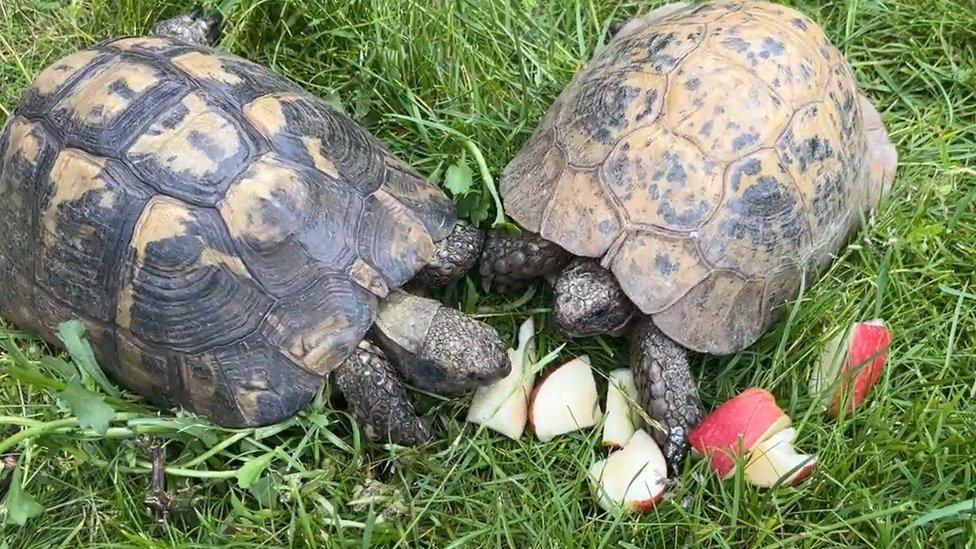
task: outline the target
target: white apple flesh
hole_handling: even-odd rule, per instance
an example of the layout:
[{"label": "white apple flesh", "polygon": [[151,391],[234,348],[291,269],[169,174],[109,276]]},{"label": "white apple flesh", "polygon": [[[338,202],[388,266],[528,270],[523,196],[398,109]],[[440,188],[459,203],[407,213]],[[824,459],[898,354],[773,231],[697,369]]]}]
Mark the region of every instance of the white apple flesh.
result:
[{"label": "white apple flesh", "polygon": [[663,498],[666,488],[667,471],[665,458],[654,440],[644,430],[638,430],[620,450],[615,451],[607,458],[593,464],[589,471],[590,486],[599,506],[606,511],[622,509],[628,512],[647,513]]},{"label": "white apple flesh", "polygon": [[759,487],[770,488],[777,485],[786,486],[794,486],[812,474],[817,464],[815,457],[796,452],[793,443],[796,435],[795,428],[787,428],[775,434],[757,445],[750,454],[750,460],[745,469],[745,477],[748,482]]},{"label": "white apple flesh", "polygon": [[529,398],[534,380],[534,374],[531,367],[536,357],[534,338],[535,332],[533,318],[529,317],[520,327],[517,348],[507,350],[512,367],[510,374],[504,378],[490,385],[478,388],[473,395],[467,416],[466,421],[481,425],[515,440],[519,439],[523,433],[527,420]]},{"label": "white apple flesh", "polygon": [[631,369],[618,369],[609,373],[603,430],[602,447],[614,449],[622,448],[642,425],[643,421],[637,410],[637,390]]},{"label": "white apple flesh", "polygon": [[589,361],[581,358],[576,358],[554,369],[537,383],[530,400],[528,415],[529,425],[539,440],[547,441],[559,435],[594,426],[604,417],[599,406],[596,384]]}]

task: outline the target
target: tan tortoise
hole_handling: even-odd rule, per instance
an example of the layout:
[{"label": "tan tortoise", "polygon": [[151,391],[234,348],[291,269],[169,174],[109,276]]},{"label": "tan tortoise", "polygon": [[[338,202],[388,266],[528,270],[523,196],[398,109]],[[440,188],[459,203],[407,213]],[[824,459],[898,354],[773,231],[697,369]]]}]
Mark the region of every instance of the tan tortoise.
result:
[{"label": "tan tortoise", "polygon": [[672,3],[628,22],[559,96],[536,131],[505,169],[499,186],[507,212],[525,230],[519,237],[496,231],[488,239],[480,267],[486,285],[512,286],[539,276],[555,276],[554,322],[571,336],[630,333],[632,367],[643,407],[662,426],[656,432],[674,475],[687,452],[686,436],[700,418],[700,404],[689,366],[688,351],[726,355],[748,347],[775,322],[785,303],[796,296],[803,277],[827,266],[892,183],[898,158],[876,110],[859,90],[851,68],[816,23],[789,7],[760,2]]},{"label": "tan tortoise", "polygon": [[479,232],[459,222],[449,199],[360,126],[291,82],[258,65],[207,47],[215,36],[216,21],[196,13],[159,23],[151,36],[114,39],[70,55],[40,73],[0,135],[0,307],[6,319],[39,332],[50,344],[60,344],[55,331],[60,321],[83,320],[100,365],[123,384],[164,405],[180,405],[230,426],[271,424],[291,417],[312,399],[327,373],[336,370],[338,385],[371,437],[409,445],[427,440],[430,432],[407,398],[399,376],[433,392],[453,394],[507,376],[510,368],[502,343],[492,328],[431,300],[397,290],[412,279],[437,284],[455,278],[476,263],[483,239]]}]

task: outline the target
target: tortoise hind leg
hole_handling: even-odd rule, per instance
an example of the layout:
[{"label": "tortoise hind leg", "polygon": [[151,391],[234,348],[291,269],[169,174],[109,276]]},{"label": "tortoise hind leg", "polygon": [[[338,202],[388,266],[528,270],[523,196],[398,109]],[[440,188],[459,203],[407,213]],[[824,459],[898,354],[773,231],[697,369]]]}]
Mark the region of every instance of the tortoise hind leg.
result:
[{"label": "tortoise hind leg", "polygon": [[221,17],[215,12],[205,13],[199,8],[189,13],[170,19],[158,22],[152,28],[150,35],[176,39],[191,44],[205,46],[213,45],[219,36]]},{"label": "tortoise hind leg", "polygon": [[630,342],[630,361],[641,407],[660,425],[652,433],[662,448],[672,477],[678,476],[688,451],[687,435],[699,423],[702,413],[696,385],[691,374],[688,351],[662,333],[654,324],[650,316],[644,316],[635,323]]},{"label": "tortoise hind leg", "polygon": [[348,358],[343,361],[335,371],[335,379],[351,410],[364,429],[367,438],[372,441],[390,442],[403,446],[412,446],[426,443],[432,439],[428,426],[416,413],[395,370],[380,349],[364,339]]}]

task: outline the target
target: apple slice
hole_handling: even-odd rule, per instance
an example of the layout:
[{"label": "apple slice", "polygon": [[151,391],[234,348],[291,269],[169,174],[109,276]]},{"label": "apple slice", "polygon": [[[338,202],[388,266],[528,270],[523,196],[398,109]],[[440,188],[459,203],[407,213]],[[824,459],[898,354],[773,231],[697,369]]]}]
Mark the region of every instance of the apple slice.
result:
[{"label": "apple slice", "polygon": [[535,331],[533,319],[530,317],[519,327],[518,348],[507,350],[512,367],[510,374],[504,378],[490,385],[478,388],[473,395],[467,416],[466,421],[481,425],[516,440],[520,438],[526,426],[529,397],[534,380],[534,374],[531,367],[535,359],[536,353],[534,339]]},{"label": "apple slice", "polygon": [[702,420],[700,424],[689,434],[689,441],[694,451],[699,455],[709,459],[711,468],[723,479],[731,477],[734,473],[736,462],[739,456],[746,454],[763,441],[792,424],[791,420],[776,403],[772,394],[762,388],[751,388],[734,397],[717,408]]},{"label": "apple slice", "polygon": [[785,486],[793,486],[799,483],[811,475],[817,464],[816,457],[798,453],[792,445],[797,432],[792,428],[786,428],[776,433],[758,444],[752,451],[750,455],[750,460],[745,469],[746,480],[753,485],[770,488],[778,484]]},{"label": "apple slice", "polygon": [[593,464],[589,470],[590,486],[599,506],[605,510],[623,509],[628,512],[647,513],[663,498],[666,487],[667,471],[665,459],[660,449],[652,438],[644,430],[637,430],[621,450],[611,453],[609,457]]},{"label": "apple slice", "polygon": [[576,358],[551,371],[537,383],[531,395],[528,416],[528,423],[539,440],[545,441],[550,440],[556,436],[596,425],[602,418],[595,381],[588,359]]},{"label": "apple slice", "polygon": [[635,408],[637,401],[637,391],[632,372],[629,368],[613,370],[609,375],[606,402],[606,411],[604,420],[602,446],[607,448],[616,449],[622,448],[642,424],[642,418]]},{"label": "apple slice", "polygon": [[887,358],[892,338],[892,333],[879,318],[866,322],[859,322],[852,325],[850,329],[840,334],[826,345],[810,379],[809,388],[811,396],[826,395],[826,409],[829,417],[834,418],[839,417],[844,402],[848,412],[852,412],[865,401],[870,390],[880,378]]}]

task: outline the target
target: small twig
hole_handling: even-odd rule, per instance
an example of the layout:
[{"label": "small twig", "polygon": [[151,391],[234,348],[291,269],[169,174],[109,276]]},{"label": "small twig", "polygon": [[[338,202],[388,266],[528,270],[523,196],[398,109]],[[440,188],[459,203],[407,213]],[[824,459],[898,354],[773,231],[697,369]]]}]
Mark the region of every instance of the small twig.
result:
[{"label": "small twig", "polygon": [[2,462],[4,475],[2,479],[0,479],[0,500],[3,500],[10,488],[13,477],[13,471],[17,464],[17,457],[14,455],[8,455],[3,457]]},{"label": "small twig", "polygon": [[165,523],[168,516],[172,510],[173,502],[173,498],[166,490],[165,467],[165,452],[162,444],[155,440],[150,448],[151,458],[151,483],[149,492],[145,500],[145,504],[153,510],[155,520],[159,523]]}]

